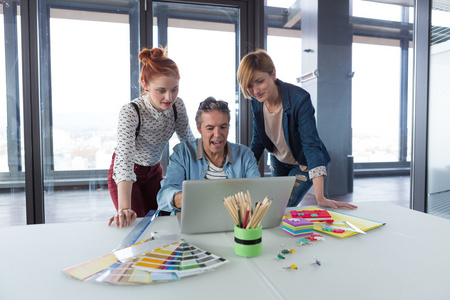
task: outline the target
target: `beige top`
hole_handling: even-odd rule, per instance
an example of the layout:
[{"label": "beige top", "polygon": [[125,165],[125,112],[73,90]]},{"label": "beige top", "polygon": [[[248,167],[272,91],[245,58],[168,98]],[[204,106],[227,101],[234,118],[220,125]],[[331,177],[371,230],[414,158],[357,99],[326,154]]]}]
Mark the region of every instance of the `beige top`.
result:
[{"label": "beige top", "polygon": [[274,112],[270,112],[264,104],[263,106],[265,129],[267,135],[274,145],[274,149],[271,154],[273,155],[281,162],[293,165],[298,165],[302,172],[308,172],[310,179],[317,177],[323,176],[327,176],[326,167],[322,166],[317,167],[311,170],[308,170],[308,167],[303,165],[299,165],[295,158],[293,156],[289,148],[285,139],[282,124],[282,105],[279,106]]},{"label": "beige top", "polygon": [[285,163],[293,165],[298,165],[298,163],[293,156],[286,142],[283,131],[282,122],[282,105],[279,106],[274,112],[270,112],[264,104],[263,107],[264,115],[265,131],[267,135],[274,145],[274,149],[272,153],[279,161]]}]

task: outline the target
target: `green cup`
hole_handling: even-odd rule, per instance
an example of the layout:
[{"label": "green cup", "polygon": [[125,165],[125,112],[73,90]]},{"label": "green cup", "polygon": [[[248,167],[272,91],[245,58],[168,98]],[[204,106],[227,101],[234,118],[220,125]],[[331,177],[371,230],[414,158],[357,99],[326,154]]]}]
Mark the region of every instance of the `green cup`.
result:
[{"label": "green cup", "polygon": [[248,229],[241,228],[236,225],[234,227],[234,233],[235,245],[234,249],[236,254],[240,256],[247,257],[252,257],[260,255],[262,252],[262,225],[256,228]]}]

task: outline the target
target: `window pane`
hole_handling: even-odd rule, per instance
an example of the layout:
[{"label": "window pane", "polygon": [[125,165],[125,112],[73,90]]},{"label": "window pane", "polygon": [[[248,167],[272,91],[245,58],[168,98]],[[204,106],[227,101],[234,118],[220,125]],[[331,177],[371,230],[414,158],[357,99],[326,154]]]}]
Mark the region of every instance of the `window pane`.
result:
[{"label": "window pane", "polygon": [[51,9],[50,14],[51,83],[52,114],[53,122],[53,148],[54,170],[71,170],[108,169],[116,141],[117,116],[121,106],[130,99],[130,56],[129,35],[130,29],[128,15],[123,15],[104,13],[93,13],[82,11],[70,11],[58,9]]},{"label": "window pane", "polygon": [[267,0],[266,6],[278,7],[287,8],[288,8],[293,5],[296,1],[297,0]]},{"label": "window pane", "polygon": [[400,22],[402,15],[402,6],[398,5],[380,3],[371,1],[361,0],[353,0],[353,16],[358,17],[377,19],[383,20],[394,21]]},{"label": "window pane", "polygon": [[449,83],[450,73],[450,5],[447,0],[442,2],[436,1],[432,1],[431,14],[431,40],[429,64],[428,118],[427,151],[427,201],[426,205],[428,213],[445,218],[450,219],[450,181],[448,180],[450,173],[450,157],[448,154],[450,146],[450,125],[449,121],[450,109],[450,87]]},{"label": "window pane", "polygon": [[353,154],[355,162],[391,162],[399,160],[399,111],[400,105],[399,101],[400,95],[400,47],[392,46],[353,43],[353,69],[355,73],[352,82],[352,117],[353,139]]},{"label": "window pane", "polygon": [[409,47],[408,52],[408,97],[407,102],[408,100],[407,124],[408,128],[407,129],[407,155],[406,159],[409,163],[411,160],[411,156],[412,134],[412,106],[413,84],[413,49]]},{"label": "window pane", "polygon": [[[116,136],[118,116],[121,107],[133,98],[133,93],[139,90],[138,49],[138,1],[111,1],[111,7],[105,2],[89,4],[89,9],[84,10],[76,1],[65,1],[64,8],[55,7],[53,2],[50,10],[43,0],[38,10],[41,31],[48,32],[48,36],[40,34],[40,80],[44,182],[45,194],[45,223],[76,221],[107,220],[115,211],[107,186],[107,174],[116,143]],[[76,5],[76,9],[67,8],[72,4]]]},{"label": "window pane", "polygon": [[[232,142],[236,142],[236,120],[234,117],[237,107],[236,103],[235,82],[236,71],[235,64],[235,51],[236,47],[234,26],[230,25],[228,29],[223,31],[173,27],[169,27],[168,35],[169,39],[169,56],[175,60],[179,66],[182,77],[180,84],[180,95],[186,103],[186,105],[191,127],[195,136],[200,137],[195,124],[195,115],[198,108],[198,104],[209,96],[228,102],[232,115],[228,140]],[[210,69],[199,66],[199,61],[191,58],[199,54],[197,49],[201,48],[201,60],[207,62],[214,62],[214,68]],[[185,47],[184,36],[189,36],[190,42],[197,47]],[[199,70],[198,75],[191,74],[192,70]],[[208,28],[211,26],[206,23],[204,28]],[[182,25],[186,25],[186,20]],[[202,78],[200,83],[199,77]]]},{"label": "window pane", "polygon": [[[432,12],[432,26],[436,28],[439,27],[444,27],[441,29],[446,29],[450,28],[449,7],[450,5],[447,5],[447,7],[439,7],[439,9],[433,9]],[[439,31],[432,35],[434,36],[438,35]]]},{"label": "window pane", "polygon": [[0,226],[18,225],[22,225],[26,224],[26,218],[24,168],[23,112],[22,101],[22,73],[21,30],[20,7],[14,3],[6,5],[0,4],[0,43],[3,47],[0,47]]},{"label": "window pane", "polygon": [[[8,136],[7,129],[7,122],[8,118],[7,113],[7,106],[6,83],[6,74],[5,59],[0,59],[0,78],[1,82],[0,105],[0,129],[0,172],[5,172],[9,171],[8,163],[8,159],[7,136]],[[0,23],[1,27],[0,34],[0,41],[1,45],[5,45],[5,34],[4,24],[3,5],[0,5]],[[3,58],[5,57],[5,48],[0,46],[0,57]]]},{"label": "window pane", "polygon": [[[196,138],[200,136],[196,128],[195,117],[199,103],[210,96],[220,100],[227,101],[231,112],[230,128],[228,140],[236,143],[237,122],[238,118],[238,100],[236,76],[237,69],[236,62],[236,52],[240,45],[236,44],[239,15],[239,10],[235,8],[224,8],[216,7],[172,4],[168,6],[154,5],[154,17],[161,18],[168,16],[167,40],[168,56],[176,62],[179,68],[181,76],[179,97],[185,102],[192,132]],[[185,19],[183,15],[177,14],[176,18],[170,16],[173,11],[181,10],[182,7],[184,11],[189,11]],[[175,134],[169,142],[170,149],[180,141]],[[154,25],[154,35],[158,33],[158,28]],[[159,36],[158,46],[165,36]],[[208,20],[210,21],[201,21],[197,19]],[[164,31],[163,27],[159,29]]]},{"label": "window pane", "polygon": [[267,51],[274,62],[276,68],[277,78],[285,82],[297,85],[297,80],[295,80],[301,76],[301,67],[302,45],[300,35],[300,31],[286,30],[283,33],[283,29],[271,30],[269,28],[269,33],[267,37]]}]

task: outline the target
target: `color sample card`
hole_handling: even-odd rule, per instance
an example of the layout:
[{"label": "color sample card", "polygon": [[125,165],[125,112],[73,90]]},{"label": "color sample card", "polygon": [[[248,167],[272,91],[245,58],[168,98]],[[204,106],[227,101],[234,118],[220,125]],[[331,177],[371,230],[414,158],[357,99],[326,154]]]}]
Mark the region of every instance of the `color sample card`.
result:
[{"label": "color sample card", "polygon": [[137,283],[129,279],[133,276],[134,267],[132,269],[132,262],[127,262],[123,263],[119,262],[118,263],[105,270],[91,279],[94,281],[110,283],[120,285],[133,285],[145,283],[151,283],[151,281],[143,276],[137,278]]},{"label": "color sample card", "polygon": [[158,274],[154,275],[146,271],[140,270],[133,267],[133,265],[139,258],[135,259],[124,263],[118,262],[117,265],[114,265],[92,278],[93,281],[111,283],[111,284],[122,285],[150,284],[159,281],[166,281],[175,280],[179,279],[175,274],[169,274],[165,276],[158,276]]},{"label": "color sample card", "polygon": [[[126,285],[149,284],[157,282],[166,281],[178,280],[183,277],[191,276],[215,269],[219,266],[229,261],[184,242],[180,242],[178,237],[178,242],[173,242],[169,244],[165,244],[168,240],[173,241],[174,236],[166,236],[158,241],[149,239],[136,244],[137,248],[129,247],[121,253],[128,260],[122,261],[117,259],[117,255],[109,254],[97,258],[63,270],[65,273],[74,278],[85,281],[103,282],[118,285]],[[153,249],[155,245],[165,245],[130,259],[129,255],[135,256],[137,251],[149,247]]]},{"label": "color sample card", "polygon": [[148,271],[152,273],[173,273],[183,277],[187,275],[191,276],[203,272],[208,271],[228,262],[227,260],[210,253],[184,242],[177,242],[154,250],[146,254],[135,263],[133,267]]},{"label": "color sample card", "polygon": [[63,270],[65,273],[74,278],[82,280],[88,280],[92,276],[100,272],[113,265],[118,261],[113,254],[108,254],[80,264]]},{"label": "color sample card", "polygon": [[179,236],[173,235],[164,234],[157,238],[153,238],[142,241],[121,249],[117,250],[113,252],[117,259],[123,262],[139,256],[143,254],[153,250],[175,242],[179,242],[180,240]]}]

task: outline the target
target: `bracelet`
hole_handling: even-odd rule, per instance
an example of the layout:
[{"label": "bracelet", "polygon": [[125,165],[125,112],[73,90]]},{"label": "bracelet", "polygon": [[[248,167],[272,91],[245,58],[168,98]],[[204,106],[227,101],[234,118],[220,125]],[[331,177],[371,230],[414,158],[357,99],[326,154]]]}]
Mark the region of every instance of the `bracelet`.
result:
[{"label": "bracelet", "polygon": [[126,210],[130,210],[130,208],[123,208],[119,210],[118,213],[122,213],[121,212]]}]

